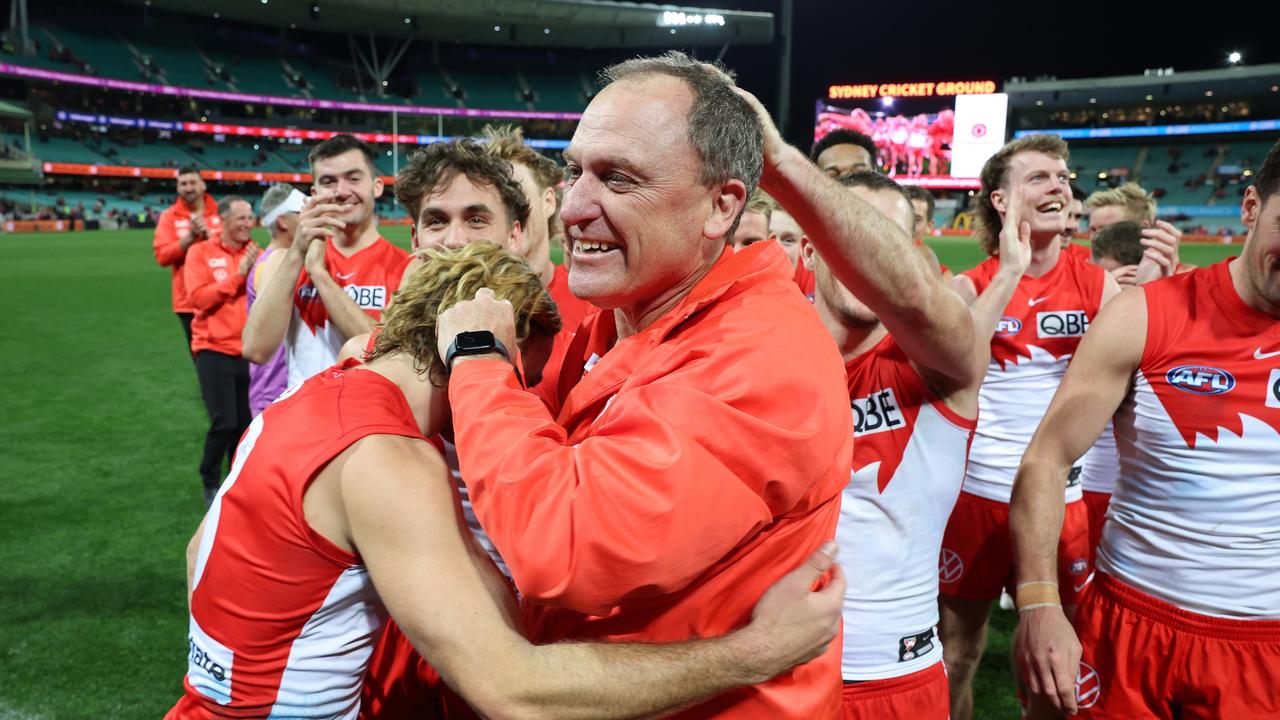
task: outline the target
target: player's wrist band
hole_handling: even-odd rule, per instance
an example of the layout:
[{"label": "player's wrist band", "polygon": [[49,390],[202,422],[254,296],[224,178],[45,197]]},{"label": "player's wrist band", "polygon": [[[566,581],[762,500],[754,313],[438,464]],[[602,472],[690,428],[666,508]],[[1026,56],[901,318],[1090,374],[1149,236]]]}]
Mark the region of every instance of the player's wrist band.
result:
[{"label": "player's wrist band", "polygon": [[1061,602],[1057,583],[1052,581],[1029,581],[1017,585],[1015,592],[1015,604],[1020,613],[1026,611],[1042,607],[1054,606],[1061,607]]}]

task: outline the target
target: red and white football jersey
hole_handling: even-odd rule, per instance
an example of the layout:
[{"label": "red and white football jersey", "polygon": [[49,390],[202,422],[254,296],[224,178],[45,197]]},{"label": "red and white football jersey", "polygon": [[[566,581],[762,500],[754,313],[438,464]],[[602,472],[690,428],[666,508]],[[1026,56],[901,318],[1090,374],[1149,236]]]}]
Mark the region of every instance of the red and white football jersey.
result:
[{"label": "red and white football jersey", "polygon": [[[291,320],[285,340],[287,351],[288,386],[293,386],[332,365],[347,338],[330,321],[325,305],[307,273],[302,272],[295,289]],[[326,250],[325,261],[329,274],[364,312],[376,321],[381,319],[382,311],[389,302],[392,294],[398,287],[409,254],[380,237],[376,242],[350,256],[342,255],[330,241]]]},{"label": "red and white football jersey", "polygon": [[303,496],[315,473],[358,440],[375,433],[421,438],[415,418],[400,389],[378,373],[348,369],[358,363],[352,361],[319,374],[273,404],[255,418],[238,447],[235,464],[208,512],[196,562],[189,626],[189,661],[183,696],[167,716],[172,720],[220,717],[356,718],[359,708],[361,686],[372,650],[387,614],[359,557],[338,547],[310,527],[303,512]]},{"label": "red and white football jersey", "polygon": [[1149,319],[1146,342],[1131,394],[1118,409],[1114,419],[1121,469],[1098,554],[1098,567],[1133,587],[1188,611],[1222,617],[1280,619],[1280,322],[1246,305],[1238,295],[1225,262],[1144,285]]},{"label": "red and white football jersey", "polygon": [[843,492],[837,538],[843,551],[840,560],[849,579],[843,607],[844,631],[842,675],[845,680],[873,680],[906,675],[940,662],[943,649],[935,631],[938,620],[938,557],[945,528],[963,481],[966,456],[976,423],[957,414],[936,398],[890,335],[875,347],[845,365],[854,423],[854,459],[850,483]]},{"label": "red and white football jersey", "polygon": [[[1064,255],[1049,272],[1038,278],[1023,275],[1008,304],[991,340],[991,361],[979,393],[979,419],[970,454],[964,490],[984,498],[1009,503],[1014,477],[1026,447],[1045,413],[1078,344],[1099,309],[1105,282],[1105,270]],[[988,287],[1000,264],[994,256],[963,274],[972,280],[979,295]],[[1067,502],[1082,498],[1076,470],[1073,481],[1067,486]]]}]

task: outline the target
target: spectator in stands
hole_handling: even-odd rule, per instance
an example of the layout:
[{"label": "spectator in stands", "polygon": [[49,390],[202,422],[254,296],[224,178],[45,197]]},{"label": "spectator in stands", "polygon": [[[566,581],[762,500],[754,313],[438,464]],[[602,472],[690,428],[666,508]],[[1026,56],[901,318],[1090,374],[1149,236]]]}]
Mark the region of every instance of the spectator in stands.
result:
[{"label": "spectator in stands", "polygon": [[841,129],[830,132],[814,145],[810,154],[811,160],[830,177],[837,177],[851,172],[877,170],[877,148],[872,138],[860,132],[849,129]]},{"label": "spectator in stands", "polygon": [[[277,251],[287,251],[291,244],[298,225],[298,217],[307,197],[292,186],[284,183],[278,183],[271,186],[263,196],[260,206],[261,224],[270,232],[270,242],[255,262],[246,283],[247,299],[247,308],[251,309],[257,296],[263,288],[260,270],[269,257]],[[255,417],[287,388],[288,380],[285,349],[282,343],[267,363],[249,363],[249,402],[251,417]]]},{"label": "spectator in stands", "polygon": [[770,232],[770,220],[774,204],[771,198],[761,190],[757,189],[749,198],[738,224],[731,237],[730,244],[735,251],[739,251],[753,244],[767,240],[777,240]]},{"label": "spectator in stands", "polygon": [[1152,259],[1168,257],[1173,257],[1175,271],[1180,273],[1194,269],[1194,265],[1179,262],[1178,251],[1183,232],[1168,222],[1156,219],[1157,204],[1154,198],[1136,183],[1126,182],[1113,189],[1096,191],[1085,200],[1085,208],[1089,215],[1089,229],[1092,234],[1112,223],[1123,221],[1135,222],[1143,227],[1144,245],[1153,252],[1149,255]]},{"label": "spectator in stands", "polygon": [[914,216],[913,233],[914,245],[930,266],[947,282],[951,281],[952,273],[948,267],[941,264],[932,248],[925,243],[925,237],[934,235],[936,228],[934,217],[936,209],[936,202],[931,192],[922,186],[914,185],[907,185],[902,188],[910,199]]},{"label": "spectator in stands", "polygon": [[184,267],[185,280],[195,312],[192,325],[194,339],[192,345],[202,394],[210,420],[199,470],[203,484],[206,508],[211,503],[223,479],[223,457],[231,462],[236,444],[251,420],[248,403],[249,368],[241,355],[241,336],[246,320],[246,279],[259,253],[250,236],[255,221],[251,205],[239,196],[223,198],[217,207],[223,228],[218,240],[199,243],[192,250]]},{"label": "spectator in stands", "polygon": [[339,134],[314,146],[309,156],[313,181],[311,202],[299,213],[298,228],[289,251],[275,252],[259,271],[261,294],[257,296],[244,331],[244,356],[252,362],[266,363],[284,343],[290,387],[335,363],[339,351],[349,338],[371,331],[399,282],[409,255],[378,235],[375,202],[384,192],[373,147],[349,134]]},{"label": "spectator in stands", "polygon": [[189,352],[193,338],[191,326],[194,310],[185,285],[184,266],[187,253],[194,244],[206,240],[217,240],[222,226],[215,200],[206,191],[206,186],[195,166],[184,166],[177,171],[177,187],[178,199],[159,216],[153,242],[153,251],[158,264],[172,268],[172,310],[180,319]]},{"label": "spectator in stands", "polygon": [[485,127],[485,135],[488,141],[484,148],[491,154],[510,163],[512,175],[522,189],[529,205],[528,221],[522,223],[522,241],[519,247],[508,248],[523,257],[540,277],[560,311],[565,332],[572,334],[586,315],[595,309],[589,304],[579,299],[568,290],[568,273],[565,267],[553,264],[550,258],[551,228],[559,223],[559,188],[564,179],[563,170],[552,160],[538,153],[524,142],[522,131],[518,128],[507,126],[499,128]]}]

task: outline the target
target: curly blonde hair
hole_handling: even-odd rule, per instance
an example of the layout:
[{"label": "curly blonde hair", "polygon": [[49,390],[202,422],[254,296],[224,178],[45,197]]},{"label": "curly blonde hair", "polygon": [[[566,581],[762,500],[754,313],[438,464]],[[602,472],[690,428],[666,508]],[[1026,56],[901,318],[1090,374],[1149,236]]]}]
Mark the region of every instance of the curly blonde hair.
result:
[{"label": "curly blonde hair", "polygon": [[1115,188],[1096,191],[1087,197],[1084,206],[1090,212],[1102,207],[1118,206],[1123,208],[1130,221],[1149,226],[1155,222],[1157,203],[1153,196],[1136,183],[1126,182]]},{"label": "curly blonde hair", "polygon": [[383,322],[368,360],[400,352],[413,356],[416,372],[428,372],[431,383],[443,387],[446,381],[445,368],[437,350],[437,319],[440,314],[460,301],[472,299],[480,288],[490,288],[498,299],[508,300],[513,306],[518,345],[523,348],[534,335],[553,337],[563,326],[556,305],[539,278],[523,260],[493,242],[473,242],[459,249],[430,249],[418,254],[425,261],[396,296],[384,315]]}]

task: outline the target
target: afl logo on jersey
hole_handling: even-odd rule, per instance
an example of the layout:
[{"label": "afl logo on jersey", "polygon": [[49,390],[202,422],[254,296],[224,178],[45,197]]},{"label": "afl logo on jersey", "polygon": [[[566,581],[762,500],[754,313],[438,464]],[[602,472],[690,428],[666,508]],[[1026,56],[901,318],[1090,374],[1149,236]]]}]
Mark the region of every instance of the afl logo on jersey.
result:
[{"label": "afl logo on jersey", "polygon": [[1204,395],[1216,395],[1228,392],[1234,388],[1236,383],[1235,379],[1228,371],[1210,366],[1190,365],[1174,367],[1166,373],[1166,379],[1169,384],[1176,388],[1190,393]]},{"label": "afl logo on jersey", "polygon": [[1016,335],[1022,329],[1022,324],[1020,320],[1016,318],[1008,316],[1003,316],[999,321],[996,327],[995,335],[1001,337],[1007,337]]}]

